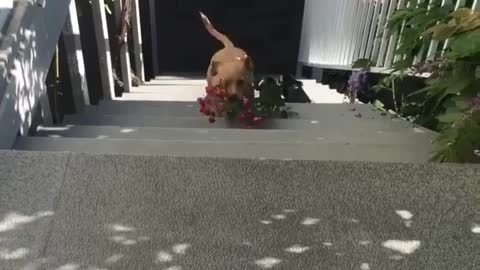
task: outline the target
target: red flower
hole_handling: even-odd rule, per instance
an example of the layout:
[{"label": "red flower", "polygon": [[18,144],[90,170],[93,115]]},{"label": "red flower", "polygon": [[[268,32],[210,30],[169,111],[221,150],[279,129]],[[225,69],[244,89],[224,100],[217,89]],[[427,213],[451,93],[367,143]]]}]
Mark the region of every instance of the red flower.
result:
[{"label": "red flower", "polygon": [[239,115],[239,119],[242,123],[243,122],[246,120],[246,115],[243,113]]},{"label": "red flower", "polygon": [[260,117],[254,117],[252,122],[253,122],[254,125],[258,125],[262,123],[264,119]]},{"label": "red flower", "polygon": [[252,102],[250,100],[246,99],[245,98],[244,104],[244,108],[249,109],[252,107]]},{"label": "red flower", "polygon": [[210,123],[214,123],[216,121],[214,117],[212,116],[210,117],[208,118],[210,119],[208,119]]}]

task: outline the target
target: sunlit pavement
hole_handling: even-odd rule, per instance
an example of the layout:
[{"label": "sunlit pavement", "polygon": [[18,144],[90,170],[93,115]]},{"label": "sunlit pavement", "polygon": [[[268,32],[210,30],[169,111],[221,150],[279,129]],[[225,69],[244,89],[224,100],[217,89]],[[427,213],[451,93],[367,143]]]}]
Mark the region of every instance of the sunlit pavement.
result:
[{"label": "sunlit pavement", "polygon": [[358,269],[475,269],[479,266],[480,232],[479,198],[480,190],[480,168],[429,164],[249,160],[113,155],[94,155],[59,153],[1,152],[0,160],[0,269],[53,269],[58,270],[95,269]]}]

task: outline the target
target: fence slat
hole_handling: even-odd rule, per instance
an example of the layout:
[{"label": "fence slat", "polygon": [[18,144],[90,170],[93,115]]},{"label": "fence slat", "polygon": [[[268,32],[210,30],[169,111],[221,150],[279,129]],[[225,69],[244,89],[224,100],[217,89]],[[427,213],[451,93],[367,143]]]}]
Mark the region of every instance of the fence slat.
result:
[{"label": "fence slat", "polygon": [[[439,41],[435,40],[432,40],[430,43],[428,51],[426,60],[428,61],[432,61],[435,59],[438,49]],[[441,5],[444,6],[447,4],[451,3],[451,1],[449,0],[442,0],[442,1]]]},{"label": "fence slat", "polygon": [[384,65],[386,53],[389,41],[389,34],[387,28],[389,18],[390,19],[394,12],[397,6],[397,0],[391,0],[390,4],[389,4],[387,16],[385,19],[384,28],[380,30],[383,31],[382,36],[381,42],[380,43],[380,47],[376,64],[377,67],[383,67]]},{"label": "fence slat", "polygon": [[361,15],[358,32],[357,33],[356,44],[354,54],[352,61],[353,62],[359,59],[361,50],[361,46],[366,25],[365,24],[368,11],[368,10],[370,6],[370,2],[367,0],[362,0],[364,3],[362,10]]},{"label": "fence slat", "polygon": [[365,58],[366,49],[368,41],[368,38],[370,31],[372,20],[373,13],[375,6],[375,0],[368,0],[369,4],[367,14],[366,13],[365,25],[362,37],[362,41],[358,58]]},{"label": "fence slat", "polygon": [[[391,35],[389,41],[387,52],[385,59],[384,65],[382,65],[386,68],[390,68],[392,64],[395,51],[398,39],[399,39],[399,35],[398,30],[397,32]],[[397,10],[402,9],[405,7],[405,0],[398,0]]]},{"label": "fence slat", "polygon": [[[406,22],[403,22],[401,28],[400,33],[398,37],[398,41],[396,47],[396,49],[399,49],[403,41],[403,34],[405,30],[406,24]],[[394,63],[403,59],[404,57],[404,55],[400,55],[396,54],[394,57]],[[407,2],[406,8],[408,8],[411,6],[411,2]]]},{"label": "fence slat", "polygon": [[[455,10],[457,10],[465,6],[466,2],[466,0],[457,0],[456,7],[455,5]],[[450,43],[450,41],[451,40],[447,39],[444,44],[441,54],[443,56]]]},{"label": "fence slat", "polygon": [[[421,62],[423,60],[423,56],[425,52],[425,44],[422,44],[422,45],[419,51],[415,57],[413,63],[413,64],[417,64]],[[420,5],[422,3],[426,1],[427,5],[428,3],[427,13],[427,15],[432,6],[429,0],[418,0],[418,4]],[[422,40],[423,38],[421,37],[420,39]]]},{"label": "fence slat", "polygon": [[476,0],[473,2],[472,9],[473,10],[475,11],[480,10],[480,0]]},{"label": "fence slat", "polygon": [[373,12],[373,16],[371,22],[370,33],[369,31],[368,41],[365,54],[364,53],[364,58],[366,58],[370,59],[373,49],[375,39],[376,41],[376,37],[375,35],[378,27],[380,27],[380,9],[382,6],[382,0],[374,0],[374,2],[375,8]]},{"label": "fence slat", "polygon": [[384,32],[385,30],[385,24],[387,16],[389,4],[390,4],[390,0],[383,0],[381,4],[382,5],[379,18],[377,29],[374,37],[374,41],[372,50],[371,57],[370,56],[371,61],[376,62],[378,58],[379,50],[381,45],[382,39],[381,35],[383,30]]}]

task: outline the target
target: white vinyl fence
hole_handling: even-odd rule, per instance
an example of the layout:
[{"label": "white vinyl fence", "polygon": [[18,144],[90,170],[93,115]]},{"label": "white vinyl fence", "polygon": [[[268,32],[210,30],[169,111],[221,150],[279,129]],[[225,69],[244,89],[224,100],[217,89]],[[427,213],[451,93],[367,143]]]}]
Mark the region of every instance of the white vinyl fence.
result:
[{"label": "white vinyl fence", "polygon": [[[300,48],[299,62],[303,64],[322,68],[343,69],[351,69],[352,63],[359,59],[367,58],[377,65],[371,70],[381,72],[389,69],[394,61],[394,52],[401,40],[401,31],[390,36],[386,30],[386,24],[388,20],[396,10],[407,7],[411,1],[405,0],[305,0],[305,7]],[[448,43],[440,47],[437,41],[432,41],[427,48],[423,48],[414,61],[418,63],[427,59],[433,60]],[[441,4],[455,4],[457,9],[467,6],[473,10],[480,10],[480,0],[443,0]],[[435,0],[417,0],[420,2],[427,1],[431,2]]]}]

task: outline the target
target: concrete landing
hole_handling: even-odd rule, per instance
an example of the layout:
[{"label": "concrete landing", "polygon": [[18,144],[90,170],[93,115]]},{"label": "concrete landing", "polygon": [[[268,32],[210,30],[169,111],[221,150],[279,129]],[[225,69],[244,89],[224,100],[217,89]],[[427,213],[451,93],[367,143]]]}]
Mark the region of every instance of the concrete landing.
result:
[{"label": "concrete landing", "polygon": [[[180,269],[184,270],[213,269],[402,269],[476,269],[480,262],[480,214],[478,208],[480,189],[480,167],[427,164],[394,164],[350,162],[264,161],[101,155],[0,152],[0,177],[1,204],[0,229],[0,269],[78,270],[83,269]],[[47,236],[22,239],[21,235]],[[39,226],[43,220],[49,226]],[[19,213],[13,220],[11,213]],[[46,183],[53,183],[52,189]]]},{"label": "concrete landing", "polygon": [[[198,97],[205,95],[206,79],[202,78],[194,79],[190,78],[168,77],[159,77],[137,88],[133,88],[131,93],[124,93],[122,97],[118,100],[131,101],[196,101]],[[309,96],[313,103],[334,104],[341,104],[344,100],[344,96],[339,94],[334,90],[332,90],[327,86],[319,84],[314,80],[300,80],[303,84],[303,88],[307,95]]]}]

